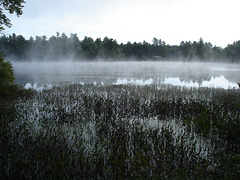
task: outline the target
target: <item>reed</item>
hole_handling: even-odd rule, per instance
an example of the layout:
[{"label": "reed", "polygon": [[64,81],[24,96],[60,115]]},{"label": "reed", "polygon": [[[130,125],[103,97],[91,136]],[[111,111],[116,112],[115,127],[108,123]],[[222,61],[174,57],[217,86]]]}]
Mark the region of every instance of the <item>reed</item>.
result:
[{"label": "reed", "polygon": [[0,171],[2,179],[21,178],[40,179],[47,178],[76,179],[80,178],[91,179],[109,179],[125,178],[152,179],[156,178],[163,179],[234,179],[239,177],[240,153],[240,134],[240,94],[238,89],[194,88],[189,88],[165,85],[136,86],[130,85],[110,85],[112,86],[68,84],[37,92],[29,91],[21,94],[15,102],[4,100],[0,103],[1,109],[1,167]]}]

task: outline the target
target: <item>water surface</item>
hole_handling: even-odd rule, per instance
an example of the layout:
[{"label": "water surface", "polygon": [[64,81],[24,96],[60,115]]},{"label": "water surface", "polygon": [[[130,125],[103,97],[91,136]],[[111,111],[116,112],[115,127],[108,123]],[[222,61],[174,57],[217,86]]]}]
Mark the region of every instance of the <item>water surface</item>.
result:
[{"label": "water surface", "polygon": [[129,62],[72,62],[68,61],[66,62],[13,62],[14,70],[16,79],[16,83],[23,86],[39,88],[47,84],[54,85],[67,82],[86,84],[100,84],[104,85],[119,84],[130,84],[141,85],[158,84],[160,83],[191,87],[219,87],[227,89],[228,88],[238,88],[238,84],[240,81],[240,64],[215,63],[179,62],[153,62],[149,61],[141,62],[137,62],[133,61]]}]

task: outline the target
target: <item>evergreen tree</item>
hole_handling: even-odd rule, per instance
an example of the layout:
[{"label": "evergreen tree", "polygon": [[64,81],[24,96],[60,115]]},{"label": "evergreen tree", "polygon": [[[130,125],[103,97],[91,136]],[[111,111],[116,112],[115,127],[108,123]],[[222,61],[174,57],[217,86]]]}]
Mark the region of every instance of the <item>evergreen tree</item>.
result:
[{"label": "evergreen tree", "polygon": [[9,90],[11,86],[14,81],[14,74],[12,64],[4,59],[4,56],[1,52],[0,57],[0,97],[6,97],[4,96],[9,95]]},{"label": "evergreen tree", "polygon": [[209,42],[204,42],[202,38],[198,41],[183,41],[178,45],[169,45],[160,39],[154,38],[151,44],[145,41],[143,42],[136,42],[132,43],[130,42],[118,44],[116,40],[106,37],[102,40],[101,38],[94,39],[90,37],[86,37],[80,41],[77,36],[77,34],[71,34],[69,38],[64,32],[61,36],[58,32],[56,36],[51,36],[49,39],[45,36],[37,36],[28,40],[26,40],[23,36],[14,34],[0,37],[0,50],[8,55],[8,57],[15,57],[15,60],[24,60],[28,58],[28,60],[44,60],[46,61],[53,60],[57,61],[66,59],[81,60],[105,59],[112,60],[127,60],[131,59],[138,60],[172,60],[170,59],[188,61],[194,60],[205,61],[209,60],[214,61],[229,61],[240,62],[240,41],[236,41],[232,44],[230,44],[225,48],[214,46]]},{"label": "evergreen tree", "polygon": [[[3,26],[11,27],[11,22],[9,18],[4,14],[3,9],[7,11],[11,14],[16,13],[17,16],[20,16],[22,13],[22,11],[24,0],[1,0],[0,3],[0,32],[5,29],[4,28]],[[13,68],[11,63],[6,61],[5,62],[4,56],[1,52],[0,57],[0,95],[1,97],[6,95],[9,93],[9,89],[14,80]],[[21,43],[22,37],[19,38],[19,39]],[[17,41],[15,40],[17,39],[13,39],[13,42]],[[16,38],[15,36],[12,38]]]}]

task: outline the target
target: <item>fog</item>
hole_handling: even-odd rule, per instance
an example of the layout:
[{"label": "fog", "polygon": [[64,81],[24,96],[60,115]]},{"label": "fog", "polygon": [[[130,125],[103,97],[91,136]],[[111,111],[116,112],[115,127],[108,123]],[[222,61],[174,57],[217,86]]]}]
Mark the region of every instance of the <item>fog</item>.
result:
[{"label": "fog", "polygon": [[162,62],[148,61],[138,62],[134,61],[126,62],[79,62],[64,61],[60,62],[13,62],[14,71],[16,79],[15,83],[27,88],[41,89],[45,88],[49,88],[53,85],[65,83],[98,84],[102,85],[123,84],[143,85],[158,84],[170,84],[179,86],[196,87],[219,87],[227,89],[228,88],[238,88],[238,84],[240,81],[240,64],[214,63],[184,62]]}]

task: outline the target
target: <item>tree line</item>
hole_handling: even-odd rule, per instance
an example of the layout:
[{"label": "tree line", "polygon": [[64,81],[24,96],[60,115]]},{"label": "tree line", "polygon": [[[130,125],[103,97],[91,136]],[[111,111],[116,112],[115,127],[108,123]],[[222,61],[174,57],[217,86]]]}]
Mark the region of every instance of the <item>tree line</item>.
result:
[{"label": "tree line", "polygon": [[166,42],[160,39],[154,38],[151,43],[145,41],[132,43],[130,42],[120,44],[114,39],[106,37],[102,39],[100,38],[94,39],[90,37],[85,37],[81,41],[76,34],[72,34],[68,37],[65,33],[61,34],[57,32],[56,35],[47,38],[47,36],[36,36],[35,38],[31,37],[27,39],[21,35],[12,34],[8,36],[4,35],[0,36],[0,51],[6,54],[10,58],[15,61],[20,60],[49,60],[53,61],[69,59],[76,60],[94,60],[98,59],[103,60],[179,60],[190,61],[194,60],[207,61],[221,61],[240,62],[240,40],[236,41],[224,48],[213,46],[210,42],[206,42],[201,38],[197,41],[183,41],[178,45],[172,45],[166,44]]}]

